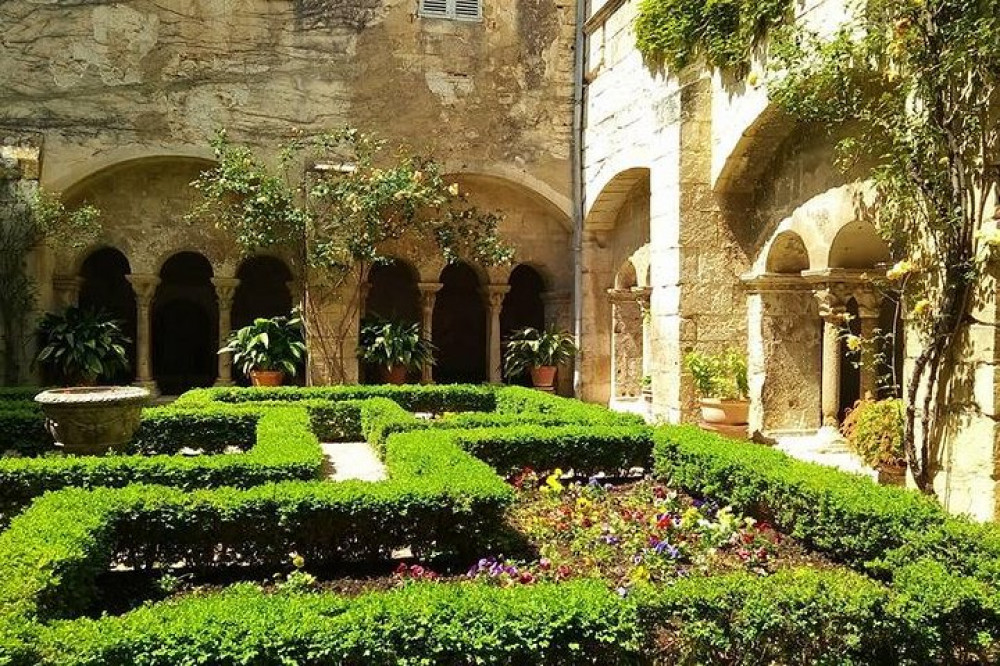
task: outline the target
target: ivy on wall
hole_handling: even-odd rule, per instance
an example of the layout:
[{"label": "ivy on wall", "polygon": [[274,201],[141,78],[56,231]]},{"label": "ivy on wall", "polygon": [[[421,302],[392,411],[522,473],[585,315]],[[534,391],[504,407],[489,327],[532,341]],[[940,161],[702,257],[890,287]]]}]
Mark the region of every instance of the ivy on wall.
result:
[{"label": "ivy on wall", "polygon": [[752,51],[769,30],[782,24],[793,8],[792,0],[641,0],[635,26],[637,48],[649,60],[675,71],[682,69],[702,57],[711,68],[729,72],[741,78],[749,72]]}]

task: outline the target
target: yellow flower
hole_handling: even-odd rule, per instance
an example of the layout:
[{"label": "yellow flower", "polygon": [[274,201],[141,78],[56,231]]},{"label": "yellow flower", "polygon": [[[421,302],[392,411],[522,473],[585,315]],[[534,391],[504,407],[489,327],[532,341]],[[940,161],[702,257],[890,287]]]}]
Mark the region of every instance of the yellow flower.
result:
[{"label": "yellow flower", "polygon": [[846,337],[846,345],[850,351],[859,351],[862,347],[862,341],[860,337],[856,335],[851,334]]},{"label": "yellow flower", "polygon": [[991,246],[1000,246],[1000,229],[995,229],[988,230],[981,230],[976,233],[976,237],[984,242],[984,244]]},{"label": "yellow flower", "polygon": [[928,312],[930,308],[930,303],[928,299],[921,299],[913,306],[913,314],[916,316],[920,316]]},{"label": "yellow flower", "polygon": [[887,271],[886,276],[889,280],[898,280],[912,273],[915,269],[913,263],[907,260],[903,260],[898,262],[891,268]]},{"label": "yellow flower", "polygon": [[459,185],[456,183],[454,183],[449,186],[448,191],[452,196],[458,196],[459,194]]},{"label": "yellow flower", "polygon": [[291,562],[295,568],[302,568],[305,562],[303,557],[297,553],[291,553]]}]

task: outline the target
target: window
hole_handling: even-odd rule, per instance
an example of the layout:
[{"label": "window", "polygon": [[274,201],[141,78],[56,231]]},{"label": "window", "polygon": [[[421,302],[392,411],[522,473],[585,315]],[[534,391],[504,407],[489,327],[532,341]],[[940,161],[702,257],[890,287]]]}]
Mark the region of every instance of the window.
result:
[{"label": "window", "polygon": [[433,18],[444,18],[469,21],[477,21],[482,19],[481,6],[481,0],[419,0],[419,16]]}]

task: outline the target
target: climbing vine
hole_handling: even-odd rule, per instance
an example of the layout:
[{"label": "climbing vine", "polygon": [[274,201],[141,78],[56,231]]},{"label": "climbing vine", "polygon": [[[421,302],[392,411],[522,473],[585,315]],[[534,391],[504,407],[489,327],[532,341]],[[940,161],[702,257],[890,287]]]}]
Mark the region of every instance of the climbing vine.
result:
[{"label": "climbing vine", "polygon": [[702,59],[712,68],[730,72],[742,78],[749,70],[753,50],[770,30],[785,22],[793,8],[792,0],[641,0],[635,26],[637,47],[647,59],[677,71]]}]

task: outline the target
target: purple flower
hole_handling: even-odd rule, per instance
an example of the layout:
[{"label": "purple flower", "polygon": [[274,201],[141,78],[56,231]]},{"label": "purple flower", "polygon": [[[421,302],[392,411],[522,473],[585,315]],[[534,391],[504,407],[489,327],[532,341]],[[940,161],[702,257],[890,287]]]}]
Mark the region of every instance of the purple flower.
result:
[{"label": "purple flower", "polygon": [[669,556],[672,559],[678,559],[680,556],[680,550],[665,540],[659,542],[654,546],[654,550],[657,554]]}]

